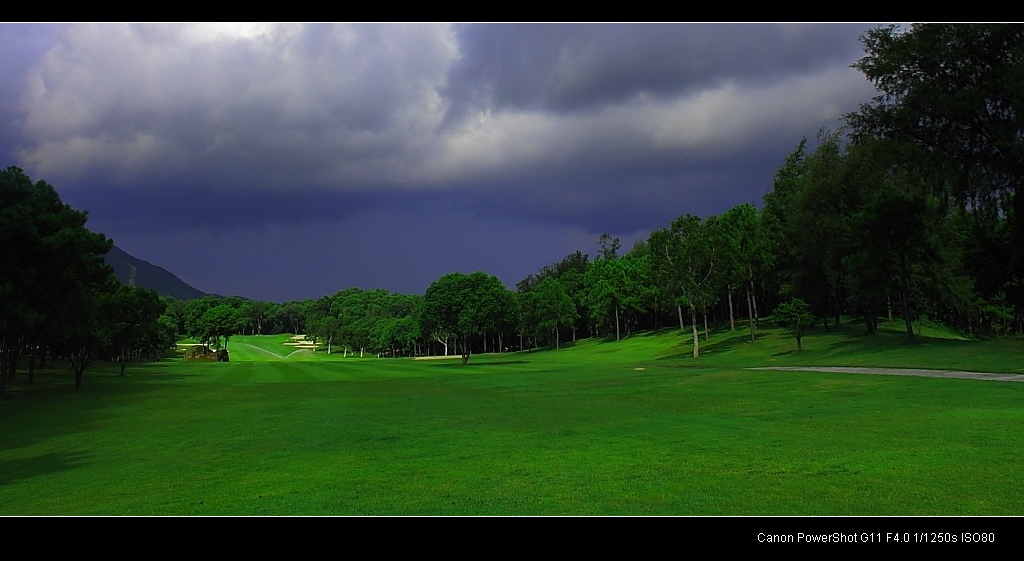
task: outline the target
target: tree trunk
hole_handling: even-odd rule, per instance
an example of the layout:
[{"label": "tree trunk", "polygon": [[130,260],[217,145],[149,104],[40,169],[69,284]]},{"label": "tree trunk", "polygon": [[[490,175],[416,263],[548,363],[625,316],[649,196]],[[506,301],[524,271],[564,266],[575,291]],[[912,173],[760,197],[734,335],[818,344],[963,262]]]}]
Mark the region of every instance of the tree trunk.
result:
[{"label": "tree trunk", "polygon": [[33,345],[31,355],[30,353],[30,358],[28,374],[28,383],[33,385],[34,381],[34,374],[35,372],[37,355],[38,355],[40,347],[37,345]]},{"label": "tree trunk", "polygon": [[615,308],[616,336],[616,341],[620,341],[619,319],[619,308],[617,305]]},{"label": "tree trunk", "polygon": [[759,317],[756,300],[756,291],[753,280],[752,269],[748,267],[749,282],[750,288],[750,293],[752,301],[755,325],[759,326]]},{"label": "tree trunk", "polygon": [[70,355],[70,362],[75,374],[75,390],[80,389],[84,370],[95,360],[95,356],[88,348],[82,347],[72,351]]},{"label": "tree trunk", "polygon": [[7,342],[8,338],[5,336],[0,342],[0,399],[6,398],[6,378],[3,374],[4,367],[8,356]]},{"label": "tree trunk", "polygon": [[914,335],[909,305],[909,296],[910,292],[909,281],[909,273],[905,256],[901,256],[900,260],[901,264],[901,281],[902,303],[904,317],[905,321],[906,331],[910,340],[914,340]]},{"label": "tree trunk", "polygon": [[695,306],[691,305],[691,310],[692,318],[691,325],[692,323],[693,346],[693,357],[698,359],[699,355],[699,339],[696,321],[696,311]]},{"label": "tree trunk", "polygon": [[748,307],[748,317],[749,323],[751,344],[755,344],[755,330],[754,315],[752,306],[751,291],[749,286],[746,291]]},{"label": "tree trunk", "polygon": [[729,308],[730,326],[730,331],[734,332],[736,330],[735,326],[732,293],[731,285],[727,285],[728,303]]},{"label": "tree trunk", "polygon": [[8,362],[7,366],[8,370],[6,374],[0,372],[0,376],[5,376],[11,379],[15,378],[17,367],[17,362],[21,351],[20,346],[20,337],[18,338],[14,338],[8,350]]},{"label": "tree trunk", "polygon": [[679,329],[681,330],[685,329],[685,326],[683,317],[681,304],[677,305],[677,309],[679,322]]},{"label": "tree trunk", "polygon": [[703,314],[704,324],[704,334],[705,342],[709,342],[708,329],[708,325],[707,314],[705,313]]}]

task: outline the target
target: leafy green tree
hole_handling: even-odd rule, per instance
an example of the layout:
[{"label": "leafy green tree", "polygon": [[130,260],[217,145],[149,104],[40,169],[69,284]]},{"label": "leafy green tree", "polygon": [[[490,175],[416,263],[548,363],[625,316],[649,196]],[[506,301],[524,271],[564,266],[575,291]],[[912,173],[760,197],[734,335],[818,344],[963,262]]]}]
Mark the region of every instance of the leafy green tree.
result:
[{"label": "leafy green tree", "polygon": [[359,349],[361,357],[365,348],[370,345],[370,324],[368,319],[370,306],[370,295],[358,288],[351,288],[337,293],[334,297],[333,310],[335,315],[339,318],[340,324],[338,335],[339,344],[344,345],[344,355],[348,356],[348,348]]},{"label": "leafy green tree", "polygon": [[293,301],[282,304],[277,308],[276,313],[277,318],[288,332],[298,335],[303,333],[305,329],[303,321],[303,311],[301,302]]},{"label": "leafy green tree", "polygon": [[371,338],[375,347],[383,351],[387,351],[392,357],[398,357],[401,352],[409,353],[419,338],[419,328],[413,316],[407,316],[386,318],[376,322],[371,332]]},{"label": "leafy green tree", "polygon": [[313,342],[315,346],[319,340],[327,344],[327,354],[331,354],[334,341],[338,339],[341,325],[340,319],[334,314],[329,313],[306,319],[307,329],[306,337]]},{"label": "leafy green tree", "polygon": [[624,322],[628,331],[636,316],[651,299],[650,270],[650,263],[648,255],[640,256],[626,255],[621,258],[599,258],[592,263],[584,276],[584,284],[586,288],[586,300],[591,318],[597,322],[614,325],[616,341],[621,340],[621,327]]},{"label": "leafy green tree", "polygon": [[613,260],[618,257],[618,252],[621,247],[621,243],[618,237],[612,237],[609,233],[604,233],[599,236],[600,259]]},{"label": "leafy green tree", "polygon": [[814,316],[809,305],[799,298],[794,298],[782,303],[775,310],[773,315],[776,322],[783,327],[796,339],[798,351],[802,351],[802,346],[801,341],[807,327],[813,325],[814,321]]},{"label": "leafy green tree", "polygon": [[186,307],[188,301],[175,299],[170,297],[161,297],[165,307],[165,314],[173,328],[173,335],[182,335],[186,334]]},{"label": "leafy green tree", "polygon": [[7,377],[13,375],[21,348],[30,341],[47,341],[51,348],[82,352],[73,361],[76,378],[76,388],[80,387],[82,374],[95,357],[103,343],[99,320],[99,298],[114,285],[112,270],[103,262],[103,256],[112,248],[111,240],[86,228],[87,213],[78,211],[63,203],[53,187],[44,181],[34,182],[15,166],[0,171],[0,244],[4,249],[0,258],[0,398],[5,395]]},{"label": "leafy green tree", "polygon": [[754,280],[756,270],[760,274],[767,266],[769,260],[767,242],[757,210],[754,206],[748,203],[732,207],[720,217],[720,226],[722,257],[721,272],[725,280],[729,303],[731,328],[734,329],[732,294],[738,287],[743,287],[746,295],[751,343],[755,343],[756,337],[755,327],[756,315],[755,309],[756,295]]},{"label": "leafy green tree", "polygon": [[823,317],[826,327],[831,316],[838,325],[846,296],[845,289],[847,272],[842,259],[850,253],[851,239],[849,220],[857,207],[856,192],[844,179],[844,152],[841,143],[841,131],[822,131],[818,138],[819,144],[806,159],[804,173],[799,179],[799,186],[789,210],[789,238],[795,245],[799,259],[791,277],[793,292],[805,296],[819,317]]},{"label": "leafy green tree", "polygon": [[516,327],[518,331],[520,339],[520,349],[527,348],[523,342],[524,336],[532,340],[531,349],[537,345],[537,340],[540,330],[539,326],[540,322],[537,310],[537,304],[538,296],[531,285],[530,289],[521,289],[514,294]]},{"label": "leafy green tree", "polygon": [[253,314],[252,310],[253,302],[249,300],[238,297],[226,299],[227,303],[232,306],[242,325],[240,334],[255,334],[256,328],[253,319]]},{"label": "leafy green tree", "polygon": [[177,329],[176,324],[172,317],[166,314],[163,314],[158,318],[159,330],[152,334],[154,338],[149,344],[150,348],[158,350],[154,357],[158,359],[161,357],[164,351],[174,348],[177,340]]},{"label": "leafy green tree", "polygon": [[270,302],[258,301],[253,301],[248,309],[255,334],[260,335],[264,335],[264,328],[271,316],[274,305]]},{"label": "leafy green tree", "polygon": [[[230,337],[239,333],[247,324],[248,318],[240,314],[229,304],[225,302],[209,309],[199,318],[198,327],[202,340],[212,342],[215,346],[226,350]],[[223,338],[223,347],[219,344]]]},{"label": "leafy green tree", "polygon": [[682,317],[681,305],[690,308],[692,320],[693,346],[693,358],[699,358],[699,338],[696,323],[698,312],[705,312],[715,298],[714,277],[719,258],[714,245],[714,233],[715,221],[704,221],[690,213],[673,220],[670,229],[655,230],[648,239],[656,276],[668,281],[680,307],[679,313]]},{"label": "leafy green tree", "polygon": [[617,259],[607,258],[601,258],[594,261],[588,270],[584,282],[587,287],[586,300],[590,316],[595,322],[606,323],[614,322],[615,337],[617,342],[621,339],[620,326],[620,316],[624,301],[628,298],[626,274],[624,264]]},{"label": "leafy green tree", "polygon": [[[589,325],[589,314],[587,306],[587,292],[585,282],[585,275],[590,266],[589,256],[578,250],[568,255],[558,262],[543,267],[539,273],[529,275],[516,284],[516,289],[519,294],[525,295],[544,279],[551,278],[559,281],[572,301],[576,311],[576,319],[571,326],[573,342],[577,337],[577,331],[581,328]],[[530,315],[518,317],[518,328],[521,334],[534,332],[537,324],[530,320]],[[529,307],[528,302],[521,300],[519,304],[521,311]]]},{"label": "leafy green tree", "polygon": [[795,149],[786,158],[782,166],[776,171],[771,190],[764,195],[762,209],[759,215],[759,221],[764,238],[768,263],[766,280],[768,294],[787,296],[791,294],[802,263],[800,233],[791,222],[796,213],[797,200],[803,185],[803,178],[807,172],[807,138],[802,138]]},{"label": "leafy green tree", "polygon": [[535,313],[538,319],[539,328],[555,335],[555,348],[560,348],[559,328],[572,325],[577,318],[576,308],[561,282],[549,277],[540,282],[532,291],[536,297],[536,304]]},{"label": "leafy green tree", "polygon": [[[867,54],[854,65],[879,89],[879,95],[846,117],[855,138],[882,138],[917,148],[911,160],[927,184],[941,196],[954,199],[983,222],[997,215],[1008,219],[1010,247],[1024,248],[1024,131],[1024,26],[1013,24],[981,24],[941,23],[911,25],[908,30],[894,24],[870,30],[861,38]],[[998,285],[982,290],[991,295],[1003,288],[1018,316],[1024,306],[1024,251],[1004,252],[1005,268],[983,266],[989,275],[980,284]]]},{"label": "leafy green tree", "polygon": [[200,298],[187,301],[185,305],[184,315],[185,335],[198,341],[206,345],[210,342],[207,338],[208,336],[208,331],[202,321],[203,316],[211,309],[217,306],[221,303],[221,299],[215,296],[209,295]]},{"label": "leafy green tree", "polygon": [[156,347],[166,344],[166,338],[161,334],[165,329],[159,320],[166,308],[164,303],[155,291],[132,286],[122,285],[106,299],[104,307],[104,317],[109,333],[109,341],[120,365],[120,375],[124,376],[127,363],[133,353],[147,353],[156,351]]},{"label": "leafy green tree", "polygon": [[302,314],[305,327],[305,339],[312,343],[315,351],[318,343],[323,340],[328,340],[329,346],[337,331],[337,316],[333,309],[333,299],[329,297],[323,297],[316,300],[308,299],[302,303]]},{"label": "leafy green tree", "polygon": [[485,333],[494,331],[511,320],[514,306],[512,294],[502,284],[498,278],[481,272],[475,272],[468,275],[457,272],[445,275],[433,283],[424,294],[420,316],[422,333],[448,332],[454,335],[458,342],[462,353],[462,364],[468,363],[473,342]]},{"label": "leafy green tree", "polygon": [[105,353],[110,343],[110,336],[103,323],[100,319],[101,315],[99,301],[100,297],[97,293],[96,298],[83,301],[81,305],[77,307],[75,322],[63,325],[59,328],[55,347],[68,357],[74,375],[76,391],[81,388],[84,371]]},{"label": "leafy green tree", "polygon": [[[393,319],[415,316],[419,307],[419,299],[415,296],[391,293],[385,290],[377,290],[365,291],[353,288],[342,291],[336,294],[331,305],[332,312],[339,320],[338,338],[340,343],[346,346],[346,355],[349,346],[360,349],[360,357],[367,348],[379,350],[393,350],[392,342],[385,341],[390,330],[384,324]],[[411,343],[414,347],[418,340]]]}]

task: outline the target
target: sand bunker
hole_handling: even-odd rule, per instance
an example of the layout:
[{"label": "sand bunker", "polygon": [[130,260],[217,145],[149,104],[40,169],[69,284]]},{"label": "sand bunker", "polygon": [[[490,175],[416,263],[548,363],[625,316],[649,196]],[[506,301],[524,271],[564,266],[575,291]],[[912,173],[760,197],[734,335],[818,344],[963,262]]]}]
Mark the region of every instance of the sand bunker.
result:
[{"label": "sand bunker", "polygon": [[427,356],[415,357],[414,360],[429,360],[446,359],[450,359],[461,358],[461,355],[450,355],[448,356]]},{"label": "sand bunker", "polygon": [[304,335],[294,335],[291,337],[291,341],[287,341],[282,344],[294,347],[301,349],[308,349],[312,350],[316,348],[316,345],[314,345],[310,342],[306,340]]}]

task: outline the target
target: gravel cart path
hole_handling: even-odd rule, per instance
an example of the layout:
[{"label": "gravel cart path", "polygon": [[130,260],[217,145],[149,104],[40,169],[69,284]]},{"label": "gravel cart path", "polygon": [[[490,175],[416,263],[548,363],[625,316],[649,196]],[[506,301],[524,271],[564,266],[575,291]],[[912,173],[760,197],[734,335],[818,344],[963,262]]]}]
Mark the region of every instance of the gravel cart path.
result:
[{"label": "gravel cart path", "polygon": [[1024,375],[944,370],[889,368],[808,366],[809,367],[759,367],[747,368],[753,370],[803,371],[820,372],[868,374],[949,378],[959,378],[997,381],[1024,382]]}]

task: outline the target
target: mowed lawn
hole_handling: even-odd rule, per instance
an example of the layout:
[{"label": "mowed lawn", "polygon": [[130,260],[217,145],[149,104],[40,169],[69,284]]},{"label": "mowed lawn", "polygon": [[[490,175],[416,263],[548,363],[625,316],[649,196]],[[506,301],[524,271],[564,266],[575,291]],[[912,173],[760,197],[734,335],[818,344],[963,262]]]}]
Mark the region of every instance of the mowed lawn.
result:
[{"label": "mowed lawn", "polygon": [[231,363],[166,362],[129,366],[125,379],[109,364],[88,370],[82,391],[74,392],[67,367],[51,362],[31,388],[21,372],[9,385],[12,397],[0,404],[0,515],[1020,515],[1023,511],[1024,383],[866,375],[745,370],[744,365],[813,364],[938,367],[1018,373],[1022,338],[965,342],[933,337],[908,346],[894,332],[867,339],[848,333],[808,335],[803,354],[780,333],[766,329],[757,345],[744,342],[744,331],[714,333],[698,361],[690,358],[690,333],[665,329],[616,342],[585,340],[556,351],[478,355],[464,368],[457,360],[361,359],[318,351],[294,353],[287,336],[231,338]]}]

